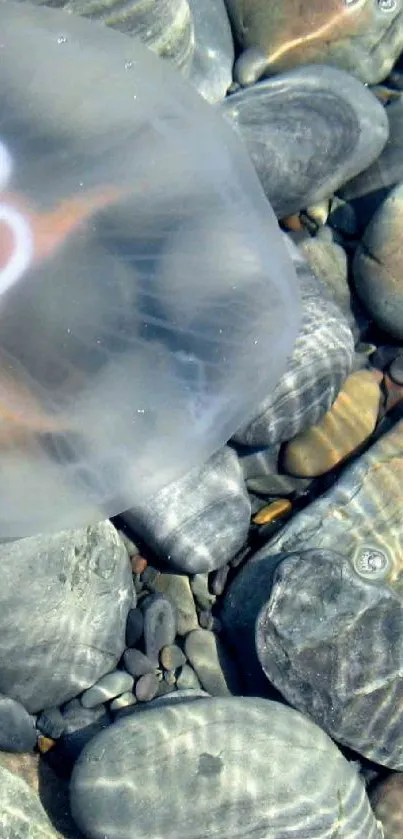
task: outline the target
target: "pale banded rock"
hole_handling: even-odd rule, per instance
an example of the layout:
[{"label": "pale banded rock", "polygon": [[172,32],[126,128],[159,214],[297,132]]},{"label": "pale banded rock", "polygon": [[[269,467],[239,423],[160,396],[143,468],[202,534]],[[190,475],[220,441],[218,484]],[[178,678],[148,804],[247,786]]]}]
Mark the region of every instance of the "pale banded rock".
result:
[{"label": "pale banded rock", "polygon": [[288,440],[320,420],[333,403],[344,381],[350,372],[354,361],[354,339],[349,326],[337,305],[331,298],[322,282],[313,275],[305,259],[292,241],[286,237],[299,279],[302,308],[302,325],[286,370],[272,393],[263,400],[250,421],[242,426],[233,438],[235,442],[249,446],[269,446]]}]

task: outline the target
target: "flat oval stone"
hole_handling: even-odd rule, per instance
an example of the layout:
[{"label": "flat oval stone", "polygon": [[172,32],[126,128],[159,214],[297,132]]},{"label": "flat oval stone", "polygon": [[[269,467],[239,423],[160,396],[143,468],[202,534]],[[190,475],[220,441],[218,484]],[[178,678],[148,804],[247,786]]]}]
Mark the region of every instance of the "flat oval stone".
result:
[{"label": "flat oval stone", "polygon": [[313,426],[295,437],[285,446],[282,461],[284,469],[293,475],[302,477],[323,475],[347,457],[372,434],[377,420],[381,395],[380,386],[382,375],[374,370],[360,370],[353,373],[347,378],[331,408],[317,425]]},{"label": "flat oval stone", "polygon": [[263,74],[277,73],[297,65],[312,63],[324,63],[341,67],[356,75],[363,81],[372,84],[383,80],[392,68],[403,47],[402,0],[360,0],[327,0],[326,4],[318,0],[313,0],[308,4],[295,0],[284,0],[280,3],[257,0],[225,0],[238,40],[243,46],[253,48],[239,59],[239,67],[235,67],[235,76],[240,83],[252,83]]},{"label": "flat oval stone", "polygon": [[156,663],[151,660],[139,650],[130,648],[131,649],[126,649],[123,655],[123,662],[127,672],[135,678],[137,678],[148,673],[155,673]]},{"label": "flat oval stone", "polygon": [[374,215],[355,254],[353,266],[354,283],[358,296],[377,324],[388,333],[399,340],[403,340],[403,229],[402,225],[403,213],[403,182],[393,189]]},{"label": "flat oval stone", "polygon": [[32,752],[36,746],[37,738],[35,727],[35,720],[20,703],[4,695],[0,695],[0,750],[10,752]]},{"label": "flat oval stone", "polygon": [[333,551],[311,549],[290,554],[277,567],[270,597],[260,612],[256,624],[256,647],[258,656],[266,676],[294,707],[310,717],[336,740],[375,762],[403,771],[403,727],[402,723],[403,691],[403,601],[397,592],[381,582],[376,573],[366,579],[357,575],[346,557]]},{"label": "flat oval stone", "polygon": [[239,682],[236,667],[222,643],[213,632],[200,628],[189,633],[185,640],[185,653],[197,676],[204,690],[214,696],[226,696],[240,692]]},{"label": "flat oval stone", "polygon": [[352,765],[348,763],[325,733],[296,711],[261,699],[197,699],[144,711],[121,720],[91,741],[74,768],[70,788],[71,810],[78,827],[91,839],[150,839],[197,839],[202,835],[231,839],[235,836],[292,839],[301,823],[306,836],[338,836],[345,839],[360,835],[368,839],[381,839],[382,834],[371,811],[364,787]]},{"label": "flat oval stone", "polygon": [[310,66],[289,72],[258,84],[229,96],[220,106],[221,111],[240,135],[245,143],[266,195],[279,218],[292,214],[331,195],[348,180],[371,164],[380,153],[388,138],[388,123],[384,108],[370,91],[347,73],[327,66]]},{"label": "flat oval stone", "polygon": [[108,521],[82,529],[22,539],[0,545],[0,565],[2,569],[2,583],[0,589],[0,691],[20,702],[32,713],[67,701],[95,683],[100,677],[115,667],[124,650],[126,618],[132,601],[132,578],[128,554],[116,530]]},{"label": "flat oval stone", "polygon": [[239,429],[233,439],[237,443],[248,446],[265,447],[289,440],[299,432],[318,422],[330,408],[345,379],[351,371],[354,358],[354,339],[348,323],[320,280],[312,274],[310,267],[295,244],[287,237],[287,241],[296,268],[300,289],[303,319],[299,334],[285,372],[274,390],[264,398],[255,411],[253,417]]},{"label": "flat oval stone", "polygon": [[176,617],[174,609],[170,601],[162,594],[149,595],[141,604],[144,618],[144,640],[146,656],[158,667],[160,651],[164,647],[173,644],[176,636]]},{"label": "flat oval stone", "polygon": [[83,693],[80,698],[81,703],[84,708],[93,708],[103,704],[132,689],[134,682],[133,677],[127,672],[120,670],[116,670],[100,678],[97,683]]}]

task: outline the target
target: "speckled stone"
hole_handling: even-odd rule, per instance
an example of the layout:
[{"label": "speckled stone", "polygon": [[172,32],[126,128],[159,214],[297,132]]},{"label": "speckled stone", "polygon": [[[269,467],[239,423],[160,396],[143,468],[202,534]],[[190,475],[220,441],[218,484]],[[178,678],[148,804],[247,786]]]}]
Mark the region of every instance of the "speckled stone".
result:
[{"label": "speckled stone", "polygon": [[249,527],[251,508],[237,455],[230,447],[224,446],[201,467],[195,468],[180,480],[171,484],[146,501],[141,509],[138,507],[124,514],[125,519],[174,570],[190,574],[213,570],[226,564],[242,546],[246,539]]},{"label": "speckled stone", "polygon": [[322,475],[338,464],[358,448],[372,433],[376,425],[381,397],[380,384],[383,375],[374,370],[360,370],[351,374],[344,383],[333,405],[318,424],[306,430],[295,437],[284,447],[282,462],[284,470],[291,474],[302,477]]},{"label": "speckled stone", "polygon": [[261,699],[219,698],[162,706],[126,717],[93,740],[77,762],[72,775],[70,797],[73,816],[88,839],[132,839],[134,834],[139,839],[195,839],[201,835],[232,839],[237,835],[247,839],[259,836],[268,839],[292,839],[302,830],[308,837],[337,835],[342,839],[358,836],[368,839],[381,839],[382,834],[371,811],[364,787],[352,765],[348,763],[325,733],[296,711]]},{"label": "speckled stone", "polygon": [[277,566],[270,598],[260,611],[256,624],[256,645],[258,657],[269,680],[285,697],[288,702],[312,719],[334,739],[371,760],[397,770],[403,770],[403,725],[402,718],[403,696],[403,599],[382,580],[382,572],[376,568],[367,574],[368,579],[358,576],[345,556],[335,551],[311,550],[292,553]]},{"label": "speckled stone", "polygon": [[22,539],[0,545],[0,565],[2,569],[2,583],[0,589],[0,691],[21,702],[32,714],[52,705],[60,705],[92,685],[103,675],[115,667],[124,650],[126,618],[131,604],[133,584],[128,554],[116,530],[109,521],[83,529]]},{"label": "speckled stone", "polygon": [[366,230],[355,255],[353,267],[355,288],[362,302],[372,316],[375,322],[391,335],[399,340],[403,338],[403,184],[399,184],[392,191],[376,212]]},{"label": "speckled stone", "polygon": [[324,63],[341,67],[358,76],[362,81],[373,84],[386,78],[403,47],[402,0],[366,0],[347,2],[340,0],[329,0],[325,3],[315,0],[308,5],[297,0],[284,0],[280,3],[263,0],[225,0],[237,36],[241,44],[252,49],[241,56],[235,71],[236,78],[243,84],[252,83],[263,74],[276,73],[297,65],[312,63]]},{"label": "speckled stone", "polygon": [[235,443],[256,447],[266,447],[288,440],[320,420],[331,406],[345,379],[351,371],[354,358],[354,339],[348,323],[322,283],[313,274],[305,259],[292,241],[286,238],[299,278],[303,318],[299,334],[285,372],[273,392],[262,401],[250,421],[240,428],[234,438]]},{"label": "speckled stone", "polygon": [[289,215],[332,195],[343,183],[369,166],[380,153],[387,140],[389,127],[384,109],[375,96],[358,81],[345,72],[325,66],[311,66],[299,69],[263,82],[229,96],[220,106],[224,115],[233,125],[245,143],[266,195],[279,218]]}]

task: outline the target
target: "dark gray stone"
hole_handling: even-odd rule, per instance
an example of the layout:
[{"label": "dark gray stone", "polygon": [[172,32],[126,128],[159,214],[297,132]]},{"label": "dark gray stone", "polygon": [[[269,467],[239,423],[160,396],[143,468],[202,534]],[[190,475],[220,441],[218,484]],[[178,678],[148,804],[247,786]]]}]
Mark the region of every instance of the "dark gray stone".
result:
[{"label": "dark gray stone", "polygon": [[132,578],[128,555],[115,529],[108,521],[80,530],[28,538],[0,545],[0,563],[2,570],[2,583],[0,589],[0,691],[21,702],[31,713],[52,705],[58,705],[79,694],[116,665],[124,649],[126,620],[132,597]]},{"label": "dark gray stone", "polygon": [[266,195],[279,218],[295,213],[330,196],[348,180],[371,164],[379,155],[387,141],[389,128],[384,108],[374,95],[348,73],[326,66],[307,66],[280,75],[231,95],[220,106],[222,112],[244,140]]},{"label": "dark gray stone", "polygon": [[242,546],[247,536],[250,520],[250,504],[236,453],[229,446],[224,446],[201,467],[193,469],[183,478],[168,486],[151,499],[147,499],[142,509],[138,507],[125,514],[125,519],[174,569],[190,574],[212,570],[226,564]]},{"label": "dark gray stone", "polygon": [[104,706],[100,706],[90,709],[83,708],[79,703],[78,706],[72,706],[62,714],[65,721],[65,729],[61,737],[58,741],[58,746],[63,757],[62,766],[64,761],[66,762],[65,768],[75,762],[85,745],[98,733],[110,725],[111,719],[107,711]]},{"label": "dark gray stone", "polygon": [[10,752],[32,752],[36,746],[37,738],[35,727],[35,718],[30,715],[20,703],[6,696],[0,695],[0,750]]},{"label": "dark gray stone", "polygon": [[403,771],[403,723],[401,710],[403,706],[403,603],[401,597],[386,585],[358,578],[347,559],[333,551],[311,550],[290,555],[277,567],[272,591],[268,600],[260,612],[256,626],[256,646],[259,659],[266,675],[292,705],[311,718],[336,740],[375,762],[399,771]]},{"label": "dark gray stone", "polygon": [[364,787],[355,770],[345,759],[324,732],[296,711],[265,700],[248,698],[202,699],[192,702],[181,702],[133,713],[99,735],[83,752],[73,770],[70,788],[71,810],[78,827],[91,839],[134,839],[154,839],[157,835],[169,839],[198,839],[202,835],[227,839],[242,838],[291,839],[302,832],[308,837],[337,835],[342,839],[358,836],[368,839],[381,839],[382,833],[371,811]]},{"label": "dark gray stone", "polygon": [[144,637],[145,653],[150,660],[158,667],[160,651],[164,647],[174,643],[176,632],[176,617],[174,609],[169,600],[163,594],[153,594],[141,602],[141,608],[143,612],[144,620]]}]

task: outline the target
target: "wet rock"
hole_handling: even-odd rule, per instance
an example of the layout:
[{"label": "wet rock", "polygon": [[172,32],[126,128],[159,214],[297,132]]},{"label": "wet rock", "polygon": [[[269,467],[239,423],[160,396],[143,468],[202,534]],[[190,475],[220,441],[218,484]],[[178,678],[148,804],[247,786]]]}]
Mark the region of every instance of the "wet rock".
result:
[{"label": "wet rock", "polygon": [[126,643],[127,647],[134,647],[141,637],[143,633],[144,620],[142,611],[138,608],[134,608],[129,610],[126,626]]},{"label": "wet rock", "polygon": [[258,657],[268,678],[292,705],[310,717],[336,740],[375,762],[397,769],[403,770],[403,733],[401,717],[403,686],[401,675],[403,660],[403,603],[398,594],[375,580],[367,581],[357,576],[346,558],[333,551],[312,550],[289,555],[277,568],[270,598],[260,612],[256,625],[256,642]]},{"label": "wet rock", "polygon": [[315,237],[305,237],[300,244],[300,248],[314,274],[325,284],[331,295],[343,313],[352,329],[355,324],[354,317],[352,313],[352,307],[351,292],[348,281],[348,267],[347,254],[343,247],[334,240],[331,230],[328,226],[319,231]]},{"label": "wet rock", "polygon": [[109,706],[109,708],[112,713],[116,713],[122,710],[128,709],[135,705],[137,700],[133,693],[130,690],[113,699]]},{"label": "wet rock", "polygon": [[256,514],[254,515],[252,520],[254,524],[263,525],[274,521],[285,516],[291,512],[292,508],[291,502],[287,499],[279,499],[260,508]]},{"label": "wet rock", "polygon": [[165,647],[161,650],[160,659],[162,666],[168,671],[174,671],[183,666],[186,662],[186,658],[181,649],[177,645],[173,644]]},{"label": "wet rock", "polygon": [[36,723],[38,729],[41,733],[49,738],[56,739],[60,738],[64,731],[66,726],[66,724],[62,714],[58,707],[44,709],[39,716]]},{"label": "wet rock", "polygon": [[224,0],[188,0],[192,16],[194,31],[194,53],[189,78],[203,97],[213,105],[223,100],[232,82],[232,71],[234,60],[234,47],[231,29],[227,14]]},{"label": "wet rock", "polygon": [[376,212],[366,230],[355,255],[353,267],[355,288],[363,304],[380,327],[399,340],[403,339],[403,242],[402,225],[403,203],[403,184],[399,184],[389,195]]},{"label": "wet rock", "polygon": [[[188,0],[144,0],[134,3],[129,0],[71,0],[58,0],[57,7],[65,9],[67,13],[73,13],[104,24],[112,28],[138,38],[159,56],[168,60],[176,67],[187,74],[193,58],[194,44],[194,28]],[[131,57],[136,58],[135,41],[132,51],[128,40],[126,54],[127,61]],[[53,0],[33,0],[36,4],[54,6]]]},{"label": "wet rock", "polygon": [[396,101],[390,104],[385,110],[389,126],[389,134],[388,139],[382,151],[372,164],[354,178],[343,185],[340,191],[341,196],[352,203],[357,209],[361,229],[368,224],[371,218],[392,188],[403,181],[403,100],[401,97]]},{"label": "wet rock", "polygon": [[252,556],[239,571],[227,589],[224,597],[220,614],[226,643],[235,656],[243,678],[242,687],[244,694],[249,695],[272,696],[273,694],[263,672],[256,650],[255,637],[255,629],[256,621],[260,611],[268,600],[272,589],[274,574],[277,565],[281,560],[281,556],[267,556],[264,548]]},{"label": "wet rock", "polygon": [[159,682],[155,674],[144,674],[137,682],[135,688],[135,693],[136,699],[140,702],[148,702],[156,697],[159,687]]},{"label": "wet rock", "polygon": [[189,664],[185,664],[182,668],[180,673],[177,679],[177,686],[179,691],[189,690],[196,691],[201,689],[201,685],[199,680],[194,670]]},{"label": "wet rock", "polygon": [[380,153],[387,140],[389,127],[384,109],[374,95],[348,74],[330,67],[311,66],[298,69],[233,94],[224,101],[220,107],[227,120],[233,124],[245,143],[265,192],[278,218],[289,215],[330,196],[348,180],[371,164]]},{"label": "wet rock", "polygon": [[159,575],[153,586],[153,589],[165,595],[172,605],[175,611],[177,624],[176,629],[178,635],[183,636],[193,629],[198,628],[197,614],[188,576],[164,573]]},{"label": "wet rock", "polygon": [[144,643],[146,656],[154,663],[158,666],[160,651],[164,647],[174,643],[176,632],[176,617],[174,609],[169,600],[164,595],[158,594],[148,596],[141,604],[144,620]]},{"label": "wet rock", "polygon": [[153,839],[157,834],[169,839],[197,839],[202,824],[204,834],[230,839],[239,834],[246,839],[260,835],[268,839],[290,839],[296,835],[296,825],[303,823],[306,836],[339,835],[340,839],[348,839],[355,834],[371,839],[382,839],[362,784],[354,769],[321,730],[294,710],[260,699],[234,698],[202,699],[149,709],[121,720],[91,743],[80,758],[73,771],[70,794],[73,817],[89,839],[98,839],[107,835],[112,839],[132,839],[133,833],[141,839]]},{"label": "wet rock", "polygon": [[156,664],[139,650],[135,649],[126,649],[123,656],[123,661],[126,671],[135,678],[137,678],[148,673],[155,673]]},{"label": "wet rock", "polygon": [[2,583],[0,593],[0,691],[19,701],[32,713],[52,705],[58,705],[79,694],[116,665],[124,649],[126,619],[132,596],[132,579],[128,555],[115,529],[108,521],[85,529],[22,539],[0,545],[0,563],[2,570]]},{"label": "wet rock", "polygon": [[123,693],[132,689],[134,682],[133,677],[127,672],[116,670],[113,672],[105,675],[95,684],[90,688],[84,692],[80,698],[81,703],[84,708],[94,708],[117,697]]},{"label": "wet rock", "polygon": [[216,595],[210,591],[209,584],[209,575],[206,573],[201,573],[192,576],[190,579],[190,585],[197,604],[200,609],[208,610],[213,606],[216,601]]},{"label": "wet rock", "polygon": [[403,48],[402,7],[401,0],[381,0],[375,3],[370,0],[358,3],[335,0],[324,4],[317,0],[307,5],[295,0],[285,0],[281,3],[268,3],[263,0],[248,0],[247,4],[240,0],[225,0],[238,39],[244,47],[252,47],[239,60],[235,72],[236,79],[242,84],[250,84],[264,74],[277,73],[294,66],[312,63],[326,64],[341,67],[359,77],[362,81],[373,84],[385,79]]},{"label": "wet rock", "polygon": [[50,822],[37,794],[20,778],[13,773],[0,766],[0,833],[1,839],[26,839],[30,837],[34,839],[57,839],[57,835]]},{"label": "wet rock", "polygon": [[290,473],[302,477],[323,475],[356,450],[373,432],[377,420],[381,395],[380,388],[381,374],[373,370],[359,370],[348,377],[342,387],[333,405],[318,424],[298,435],[285,446],[282,463],[285,470]]},{"label": "wet rock", "polygon": [[400,839],[403,835],[403,774],[393,774],[376,786],[370,796],[371,805],[374,811],[376,818],[379,819],[384,829],[385,839]]},{"label": "wet rock", "polygon": [[86,744],[97,734],[102,730],[110,725],[111,719],[104,706],[88,709],[82,707],[79,701],[69,704],[63,712],[63,716],[65,723],[65,728],[63,733],[57,743],[57,747],[61,756],[61,764],[64,770],[69,766],[71,767]]},{"label": "wet rock", "polygon": [[147,501],[142,509],[138,507],[124,514],[133,529],[141,534],[148,544],[176,570],[189,574],[212,570],[225,564],[242,546],[247,536],[250,518],[250,505],[239,462],[235,452],[226,445],[214,455],[201,467],[195,468],[179,481],[171,484]]},{"label": "wet rock", "polygon": [[37,739],[35,727],[35,718],[30,715],[22,705],[9,697],[0,695],[0,750],[11,752],[32,752],[36,745]]},{"label": "wet rock", "polygon": [[399,354],[392,362],[389,368],[389,374],[393,382],[401,386],[403,385],[403,354]]},{"label": "wet rock", "polygon": [[299,334],[285,372],[273,392],[262,401],[253,418],[240,429],[234,437],[236,443],[249,446],[264,447],[289,440],[299,432],[317,423],[331,406],[343,382],[351,370],[354,357],[354,340],[350,329],[340,310],[327,293],[323,285],[313,274],[297,247],[287,238],[299,279],[303,318]]},{"label": "wet rock", "polygon": [[185,640],[185,653],[197,676],[203,688],[212,696],[224,696],[239,693],[239,684],[235,665],[226,651],[223,645],[211,631],[204,629],[199,629],[189,633]]}]

